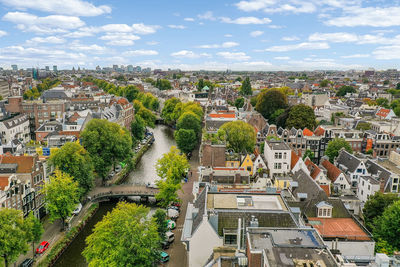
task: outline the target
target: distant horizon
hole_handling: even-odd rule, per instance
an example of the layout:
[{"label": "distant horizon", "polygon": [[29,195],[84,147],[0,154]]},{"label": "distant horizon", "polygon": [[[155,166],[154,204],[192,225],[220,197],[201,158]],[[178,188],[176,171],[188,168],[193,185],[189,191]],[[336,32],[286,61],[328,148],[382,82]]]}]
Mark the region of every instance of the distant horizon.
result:
[{"label": "distant horizon", "polygon": [[51,0],[0,0],[0,67],[6,69],[14,63],[25,69],[31,66],[58,65],[60,69],[70,69],[74,66],[93,70],[98,65],[138,65],[155,69],[180,69],[186,71],[204,70],[221,71],[228,69],[235,71],[277,71],[334,70],[397,69],[400,63],[400,2],[396,0],[373,0],[368,2],[360,0],[254,0],[194,1],[176,0],[172,2],[161,0],[136,1],[84,0],[55,1]]}]

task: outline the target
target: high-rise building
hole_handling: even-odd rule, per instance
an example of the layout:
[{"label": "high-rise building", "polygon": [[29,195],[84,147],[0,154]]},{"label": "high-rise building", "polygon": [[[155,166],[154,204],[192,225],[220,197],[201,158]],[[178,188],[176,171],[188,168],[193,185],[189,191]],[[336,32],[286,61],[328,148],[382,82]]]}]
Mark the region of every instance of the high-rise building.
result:
[{"label": "high-rise building", "polygon": [[133,72],[134,70],[133,66],[132,65],[128,65],[127,68],[128,73],[129,72]]},{"label": "high-rise building", "polygon": [[118,65],[113,65],[113,70],[116,71],[118,70]]},{"label": "high-rise building", "polygon": [[58,71],[57,66],[58,65],[53,65],[53,71],[56,72]]},{"label": "high-rise building", "polygon": [[12,70],[14,71],[18,71],[18,69],[17,65],[11,65]]},{"label": "high-rise building", "polygon": [[49,66],[45,66],[45,70],[48,71],[50,71],[50,67]]}]

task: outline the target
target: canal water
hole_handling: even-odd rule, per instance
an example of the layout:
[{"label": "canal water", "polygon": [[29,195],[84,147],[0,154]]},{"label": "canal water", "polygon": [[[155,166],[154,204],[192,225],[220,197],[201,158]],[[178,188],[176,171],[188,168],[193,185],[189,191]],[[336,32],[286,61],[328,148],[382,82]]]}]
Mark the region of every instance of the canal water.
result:
[{"label": "canal water", "polygon": [[[157,178],[155,167],[155,163],[163,154],[168,152],[171,146],[176,145],[173,135],[173,130],[166,126],[162,125],[157,125],[153,130],[155,141],[151,147],[145,153],[137,165],[136,169],[130,174],[125,182],[139,184],[145,184],[154,182]],[[54,265],[58,267],[86,267],[87,264],[84,258],[81,254],[85,247],[85,238],[90,235],[95,224],[100,221],[107,212],[111,211],[116,204],[116,202],[104,202],[100,204],[99,209],[85,227],[78,235]]]}]

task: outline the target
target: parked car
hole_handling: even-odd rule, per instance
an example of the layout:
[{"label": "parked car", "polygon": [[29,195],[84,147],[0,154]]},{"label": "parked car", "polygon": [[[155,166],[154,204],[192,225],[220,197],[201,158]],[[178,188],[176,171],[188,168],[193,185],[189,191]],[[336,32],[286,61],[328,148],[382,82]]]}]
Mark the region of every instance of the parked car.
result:
[{"label": "parked car", "polygon": [[169,231],[165,234],[166,237],[165,241],[167,241],[169,243],[173,243],[174,241],[174,233],[170,231]]},{"label": "parked car", "polygon": [[161,257],[160,260],[163,264],[164,263],[169,261],[169,254],[163,251],[161,251],[160,254]]},{"label": "parked car", "polygon": [[36,254],[41,254],[45,252],[48,248],[49,246],[49,242],[45,241],[44,241],[42,242],[41,242],[39,246],[36,250]]},{"label": "parked car", "polygon": [[160,188],[156,185],[158,184],[152,183],[147,183],[146,187],[156,189]]},{"label": "parked car", "polygon": [[172,202],[171,205],[172,206],[178,207],[180,210],[181,204],[182,203],[176,202]]},{"label": "parked car", "polygon": [[170,245],[169,242],[165,241],[162,241],[161,244],[163,249],[168,249]]},{"label": "parked car", "polygon": [[117,173],[121,171],[122,169],[121,165],[117,165],[115,168],[115,170]]},{"label": "parked car", "polygon": [[179,212],[178,210],[169,208],[167,211],[167,214],[169,218],[174,220],[178,218],[179,216]]},{"label": "parked car", "polygon": [[112,170],[109,174],[109,177],[112,178],[115,174],[114,170],[113,172]]},{"label": "parked car", "polygon": [[71,213],[74,215],[78,215],[82,208],[82,204],[80,202],[76,207],[74,211]]},{"label": "parked car", "polygon": [[172,220],[167,220],[167,227],[170,231],[171,230],[176,228],[176,222]]},{"label": "parked car", "polygon": [[174,209],[178,211],[180,211],[180,208],[176,206],[172,206],[172,205],[167,208],[169,209]]},{"label": "parked car", "polygon": [[27,258],[29,259],[25,259],[19,266],[20,267],[29,267],[33,266],[34,260],[31,258]]}]

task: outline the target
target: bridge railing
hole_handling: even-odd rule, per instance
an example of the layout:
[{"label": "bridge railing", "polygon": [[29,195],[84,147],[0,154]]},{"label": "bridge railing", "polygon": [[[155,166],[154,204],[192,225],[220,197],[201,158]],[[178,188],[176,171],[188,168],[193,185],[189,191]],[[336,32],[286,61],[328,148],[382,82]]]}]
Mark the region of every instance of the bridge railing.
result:
[{"label": "bridge railing", "polygon": [[158,193],[157,192],[156,190],[146,191],[142,191],[135,190],[131,191],[111,191],[98,193],[94,195],[91,196],[92,199],[95,199],[101,197],[118,195],[137,196],[143,196],[141,195],[149,196],[153,196]]}]

